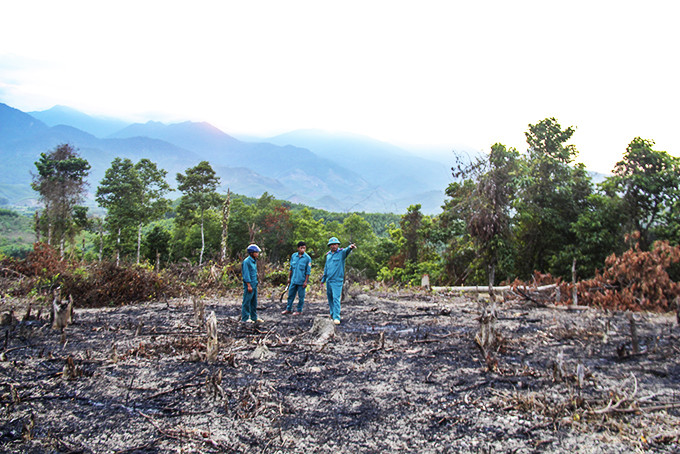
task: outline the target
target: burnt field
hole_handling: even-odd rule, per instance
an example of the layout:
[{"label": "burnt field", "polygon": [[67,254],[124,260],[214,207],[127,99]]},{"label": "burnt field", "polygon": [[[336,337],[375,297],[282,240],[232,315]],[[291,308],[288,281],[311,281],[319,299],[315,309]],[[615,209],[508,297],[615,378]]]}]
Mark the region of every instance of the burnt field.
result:
[{"label": "burnt field", "polygon": [[365,292],[357,288],[343,305],[343,324],[329,325],[325,300],[313,292],[302,317],[282,316],[280,303],[261,300],[262,325],[241,324],[239,296],[203,299],[205,314],[216,313],[219,345],[216,361],[206,361],[206,331],[191,299],[180,299],[112,308],[78,309],[63,333],[52,328],[45,316],[36,317],[37,305],[26,318],[27,302],[4,300],[3,319],[0,364],[0,450],[4,452],[119,452],[250,452],[254,453],[367,452],[590,452],[678,452],[680,440],[680,331],[674,314],[634,313],[634,346],[629,314],[585,309],[574,310],[541,306],[526,300],[510,300],[499,304],[495,328],[499,339],[485,357],[475,338],[480,328],[478,302],[462,296],[411,293]]}]

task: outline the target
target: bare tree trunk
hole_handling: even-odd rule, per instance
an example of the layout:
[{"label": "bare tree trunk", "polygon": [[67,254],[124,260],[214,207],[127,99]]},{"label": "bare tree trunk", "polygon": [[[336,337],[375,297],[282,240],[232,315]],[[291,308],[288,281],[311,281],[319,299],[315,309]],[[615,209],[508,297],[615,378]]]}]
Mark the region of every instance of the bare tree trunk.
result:
[{"label": "bare tree trunk", "polygon": [[119,226],[116,244],[116,266],[119,266],[120,262],[120,249],[121,233],[121,229]]},{"label": "bare tree trunk", "polygon": [[36,243],[41,241],[40,240],[40,221],[39,223],[40,217],[37,210],[34,215],[34,224]]},{"label": "bare tree trunk", "polygon": [[142,223],[140,222],[138,226],[138,233],[137,252],[137,257],[136,262],[138,266],[140,263],[141,240]]},{"label": "bare tree trunk", "polygon": [[202,264],[203,257],[205,245],[204,234],[204,225],[203,212],[201,215],[201,240],[202,244],[200,253],[199,262],[199,266],[203,265]]},{"label": "bare tree trunk", "polygon": [[634,315],[630,312],[628,312],[627,315],[629,321],[630,327],[631,337],[632,349],[632,353],[636,355],[640,353],[639,341],[635,319]]},{"label": "bare tree trunk", "polygon": [[227,197],[222,209],[222,227],[221,250],[221,264],[226,262],[227,251],[228,229],[228,225],[230,214],[230,191],[228,188]]},{"label": "bare tree trunk", "polygon": [[99,245],[99,252],[98,259],[99,263],[101,263],[103,258],[103,228],[104,227],[100,226],[99,233],[100,244]]},{"label": "bare tree trunk", "polygon": [[53,224],[51,219],[51,215],[50,204],[46,202],[45,209],[43,212],[45,218],[47,222],[47,244],[51,246],[52,244],[53,228]]},{"label": "bare tree trunk", "polygon": [[572,301],[573,305],[578,305],[578,296],[576,282],[576,258],[574,258],[572,264]]},{"label": "bare tree trunk", "polygon": [[495,296],[494,289],[495,275],[495,271],[496,267],[493,263],[489,265],[489,291],[488,289],[489,294],[490,302],[494,303],[496,301]]},{"label": "bare tree trunk", "polygon": [[256,232],[255,222],[253,224],[249,226],[249,236],[250,240],[249,242],[250,244],[254,243]]}]

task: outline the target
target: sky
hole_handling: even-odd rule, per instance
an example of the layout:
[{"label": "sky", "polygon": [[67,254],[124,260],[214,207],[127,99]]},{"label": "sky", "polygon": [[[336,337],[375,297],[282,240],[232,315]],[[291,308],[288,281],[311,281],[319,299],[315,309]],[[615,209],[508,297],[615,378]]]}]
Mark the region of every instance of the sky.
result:
[{"label": "sky", "polygon": [[591,170],[608,173],[623,156],[627,145],[636,137],[654,140],[656,149],[680,156],[680,28],[676,24],[680,7],[675,1],[580,0],[568,1],[344,0],[182,1],[122,0],[114,1],[3,1],[0,34],[0,101],[24,111],[43,110],[62,104],[89,114],[121,118],[130,121],[207,121],[229,134],[266,137],[298,129],[312,128],[355,133],[420,151],[487,150],[496,142],[525,151],[527,126],[553,116],[563,128],[575,126],[572,142],[580,153],[578,159]]}]

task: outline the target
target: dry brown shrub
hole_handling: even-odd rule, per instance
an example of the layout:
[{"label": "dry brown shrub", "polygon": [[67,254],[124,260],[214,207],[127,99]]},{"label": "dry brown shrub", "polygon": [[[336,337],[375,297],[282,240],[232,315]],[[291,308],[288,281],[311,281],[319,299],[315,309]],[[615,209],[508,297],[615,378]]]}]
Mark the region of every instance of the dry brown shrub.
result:
[{"label": "dry brown shrub", "polygon": [[[77,268],[76,263],[60,257],[57,251],[45,243],[35,243],[34,248],[24,260],[7,259],[2,262],[3,273],[7,278],[15,279],[13,283],[7,285],[8,293],[14,296],[24,296],[34,292],[39,295],[48,295],[67,281],[74,283],[81,280],[81,276],[71,272]],[[68,295],[67,291],[61,294]]]},{"label": "dry brown shrub", "polygon": [[180,286],[172,276],[164,273],[157,273],[144,267],[134,266],[120,267],[112,262],[103,262],[93,266],[89,270],[89,276],[85,284],[77,289],[73,289],[74,298],[78,295],[77,304],[81,306],[97,307],[98,306],[127,304],[135,302],[155,300],[161,297],[172,297],[180,295]]},{"label": "dry brown shrub", "polygon": [[43,243],[36,243],[26,259],[18,261],[3,261],[4,277],[16,279],[11,292],[15,296],[25,296],[30,294],[47,295],[58,288],[62,296],[72,296],[77,307],[87,306],[92,307],[124,304],[180,295],[182,287],[175,276],[169,273],[157,273],[150,269],[135,265],[119,266],[112,262],[104,262],[86,265],[61,258],[56,250]]},{"label": "dry brown shrub", "polygon": [[627,251],[620,256],[613,254],[608,257],[605,263],[606,267],[603,272],[597,272],[593,279],[582,281],[578,284],[580,300],[583,304],[609,309],[619,310],[648,311],[670,311],[675,298],[680,297],[680,283],[672,281],[667,271],[671,265],[680,261],[680,245],[672,246],[666,241],[656,241],[650,251],[642,251],[637,243]]},{"label": "dry brown shrub", "polygon": [[39,242],[34,244],[34,249],[27,256],[24,260],[16,262],[16,270],[28,277],[52,277],[64,273],[72,264],[59,256],[59,252],[54,249],[46,243]]}]

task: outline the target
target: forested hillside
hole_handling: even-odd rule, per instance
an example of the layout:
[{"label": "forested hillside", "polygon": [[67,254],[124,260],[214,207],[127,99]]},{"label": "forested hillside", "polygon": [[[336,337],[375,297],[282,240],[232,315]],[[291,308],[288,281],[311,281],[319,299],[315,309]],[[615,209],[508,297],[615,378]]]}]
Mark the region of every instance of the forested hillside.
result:
[{"label": "forested hillside", "polygon": [[24,257],[32,248],[32,243],[35,239],[33,220],[32,218],[6,209],[0,209],[0,254],[15,257]]},{"label": "forested hillside", "polygon": [[[578,151],[568,142],[575,128],[562,128],[553,117],[528,126],[527,149],[523,152],[495,143],[487,154],[470,163],[463,160],[453,171],[454,182],[446,188],[447,199],[439,215],[426,215],[416,203],[401,215],[330,212],[280,200],[265,192],[259,198],[221,192],[220,178],[207,160],[173,176],[150,159],[115,158],[97,188],[91,188],[106,216],[92,215],[82,204],[89,164],[72,145],[63,145],[44,152],[36,163],[33,185],[44,207],[39,212],[39,238],[68,259],[90,262],[112,261],[117,264],[146,264],[160,270],[178,263],[227,265],[242,259],[247,244],[256,243],[263,249],[263,260],[275,268],[283,266],[299,240],[305,240],[316,268],[322,266],[329,236],[338,237],[343,245],[355,242],[359,247],[347,265],[355,279],[375,279],[401,285],[419,284],[422,276],[428,274],[433,285],[485,285],[531,279],[536,272],[570,281],[601,277],[610,257],[621,256],[626,251],[657,254],[672,281],[677,283],[679,272],[675,251],[680,241],[680,160],[663,151],[655,150],[651,139],[633,138],[611,174],[596,185],[583,165],[575,162]],[[5,254],[21,256],[21,248],[14,248],[5,241]],[[177,188],[171,203],[171,181]]]}]

